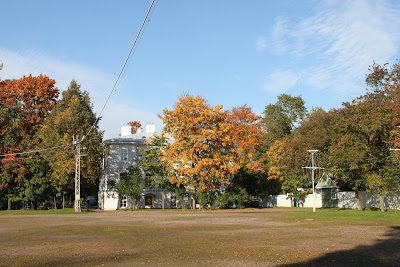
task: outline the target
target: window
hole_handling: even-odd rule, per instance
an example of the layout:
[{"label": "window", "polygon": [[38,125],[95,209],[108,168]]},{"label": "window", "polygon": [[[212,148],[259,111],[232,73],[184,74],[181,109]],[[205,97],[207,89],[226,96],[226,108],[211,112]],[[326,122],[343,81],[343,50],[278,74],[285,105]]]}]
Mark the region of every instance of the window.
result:
[{"label": "window", "polygon": [[121,157],[122,161],[127,161],[128,159],[128,149],[126,148],[122,148],[121,151]]},{"label": "window", "polygon": [[152,196],[145,196],[145,205],[147,206],[151,206],[152,204]]},{"label": "window", "polygon": [[174,207],[176,207],[176,196],[171,196],[170,204],[171,208]]},{"label": "window", "polygon": [[125,195],[121,200],[120,207],[123,208],[127,208],[127,198]]},{"label": "window", "polygon": [[334,200],[338,199],[337,193],[338,195],[338,189],[336,188],[332,188],[331,191],[331,199]]}]

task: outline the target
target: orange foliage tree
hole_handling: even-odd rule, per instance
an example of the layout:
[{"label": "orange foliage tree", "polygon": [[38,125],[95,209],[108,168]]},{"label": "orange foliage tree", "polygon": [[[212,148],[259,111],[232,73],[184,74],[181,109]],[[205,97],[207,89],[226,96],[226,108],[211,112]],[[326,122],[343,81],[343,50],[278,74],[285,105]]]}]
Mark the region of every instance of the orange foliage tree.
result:
[{"label": "orange foliage tree", "polygon": [[271,146],[267,152],[267,154],[270,159],[270,165],[268,175],[268,179],[278,179],[282,181],[284,178],[283,172],[284,166],[281,165],[284,154],[284,149],[282,141],[276,140],[274,144]]},{"label": "orange foliage tree", "polygon": [[[1,169],[0,190],[5,188],[10,192],[11,189],[20,187],[28,175],[30,171],[26,163],[21,161],[20,156],[15,154],[24,151],[35,148],[38,144],[36,133],[47,116],[56,103],[59,92],[55,86],[55,81],[43,75],[36,77],[29,76],[16,80],[6,80],[1,83],[0,88],[0,154],[14,154],[1,158]],[[23,195],[20,191],[19,198]]]},{"label": "orange foliage tree", "polygon": [[237,148],[238,160],[241,165],[254,172],[264,172],[265,168],[263,163],[263,159],[253,160],[253,156],[261,146],[263,142],[263,138],[264,132],[261,125],[260,121],[261,117],[253,113],[250,107],[245,105],[238,107],[234,107],[228,114],[228,120],[233,127],[233,137],[235,141]]},{"label": "orange foliage tree", "polygon": [[164,158],[172,163],[169,169],[170,173],[169,182],[179,185],[183,184],[190,187],[195,192],[201,192],[207,190],[218,190],[222,184],[229,184],[228,178],[236,173],[239,167],[238,156],[238,150],[235,141],[235,134],[233,125],[228,120],[229,113],[222,110],[222,106],[211,107],[204,99],[198,96],[194,97],[187,94],[183,94],[172,110],[163,109],[164,116],[159,115],[165,124],[165,132],[171,135],[175,142],[168,147],[164,148]]},{"label": "orange foliage tree", "polygon": [[140,130],[141,126],[142,126],[140,121],[130,121],[132,122],[128,122],[127,125],[131,126],[131,134],[136,134],[139,128]]}]

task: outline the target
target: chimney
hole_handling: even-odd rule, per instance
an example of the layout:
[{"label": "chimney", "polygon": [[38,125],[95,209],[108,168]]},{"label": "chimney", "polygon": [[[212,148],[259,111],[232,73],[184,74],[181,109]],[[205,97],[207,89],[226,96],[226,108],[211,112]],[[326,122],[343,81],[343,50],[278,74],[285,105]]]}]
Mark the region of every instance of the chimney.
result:
[{"label": "chimney", "polygon": [[155,124],[153,123],[147,123],[146,126],[146,132],[149,133],[155,133]]},{"label": "chimney", "polygon": [[121,132],[120,136],[122,137],[126,136],[131,135],[131,126],[129,125],[123,125],[121,128]]}]

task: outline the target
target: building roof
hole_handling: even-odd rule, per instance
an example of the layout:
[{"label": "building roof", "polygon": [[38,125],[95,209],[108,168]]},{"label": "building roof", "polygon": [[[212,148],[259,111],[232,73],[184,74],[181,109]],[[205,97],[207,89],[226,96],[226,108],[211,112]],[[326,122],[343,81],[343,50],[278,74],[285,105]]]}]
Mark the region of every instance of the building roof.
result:
[{"label": "building roof", "polygon": [[[143,143],[147,141],[145,140],[149,140],[155,135],[159,133],[153,132],[142,132],[138,133],[114,138],[111,138],[103,141],[107,144],[118,143],[137,143],[141,142]],[[167,136],[166,134],[167,140],[171,141],[172,139],[168,134]]]},{"label": "building roof", "polygon": [[337,184],[335,180],[336,180],[331,174],[327,173],[323,173],[323,174],[319,182],[318,183],[317,182],[316,189],[331,188],[338,188]]},{"label": "building roof", "polygon": [[118,137],[105,140],[104,139],[104,143],[130,143],[145,142],[147,138],[148,139],[149,139],[154,136],[155,133],[153,132],[142,132],[140,133],[139,133],[123,136]]}]

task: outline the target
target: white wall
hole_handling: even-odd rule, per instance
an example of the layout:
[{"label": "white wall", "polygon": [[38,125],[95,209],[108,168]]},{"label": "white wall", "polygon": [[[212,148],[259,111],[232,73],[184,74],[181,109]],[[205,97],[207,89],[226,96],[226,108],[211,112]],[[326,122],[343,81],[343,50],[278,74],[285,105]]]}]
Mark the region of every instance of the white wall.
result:
[{"label": "white wall", "polygon": [[[290,198],[286,195],[272,195],[261,197],[259,203],[261,207],[291,207]],[[341,208],[357,209],[357,205],[355,197],[355,192],[352,191],[348,192],[338,192],[338,207]],[[363,208],[372,207],[380,208],[379,196],[367,191],[360,191],[360,197],[362,202]],[[386,209],[400,209],[400,194],[392,194],[385,197],[385,205]],[[313,207],[313,195],[309,194],[305,199],[304,203],[298,203],[300,207]],[[322,199],[320,194],[316,193],[316,197],[315,202],[316,208],[322,208]]]},{"label": "white wall", "polygon": [[[357,205],[355,197],[355,192],[338,192],[338,197],[339,201],[338,208],[347,208],[356,209]],[[371,192],[365,191],[361,191],[359,192],[362,204],[363,209],[369,207],[373,207],[380,208],[379,196]],[[400,209],[400,194],[390,194],[385,197],[385,205],[386,209]]]},{"label": "white wall", "polygon": [[[314,201],[313,196],[314,195],[310,194],[305,198],[304,205],[301,205],[301,207],[313,207],[314,205]],[[317,208],[321,208],[322,206],[322,199],[321,194],[316,193],[315,196],[315,207]]]},{"label": "white wall", "polygon": [[[260,206],[265,207],[291,207],[291,202],[290,198],[286,195],[269,195],[271,196],[267,196],[261,197]],[[304,202],[298,203],[300,207],[313,207],[314,203],[312,194],[311,194],[306,197],[306,198]],[[321,195],[316,193],[315,196],[315,204],[316,208],[318,208],[322,207],[322,202]]]}]

